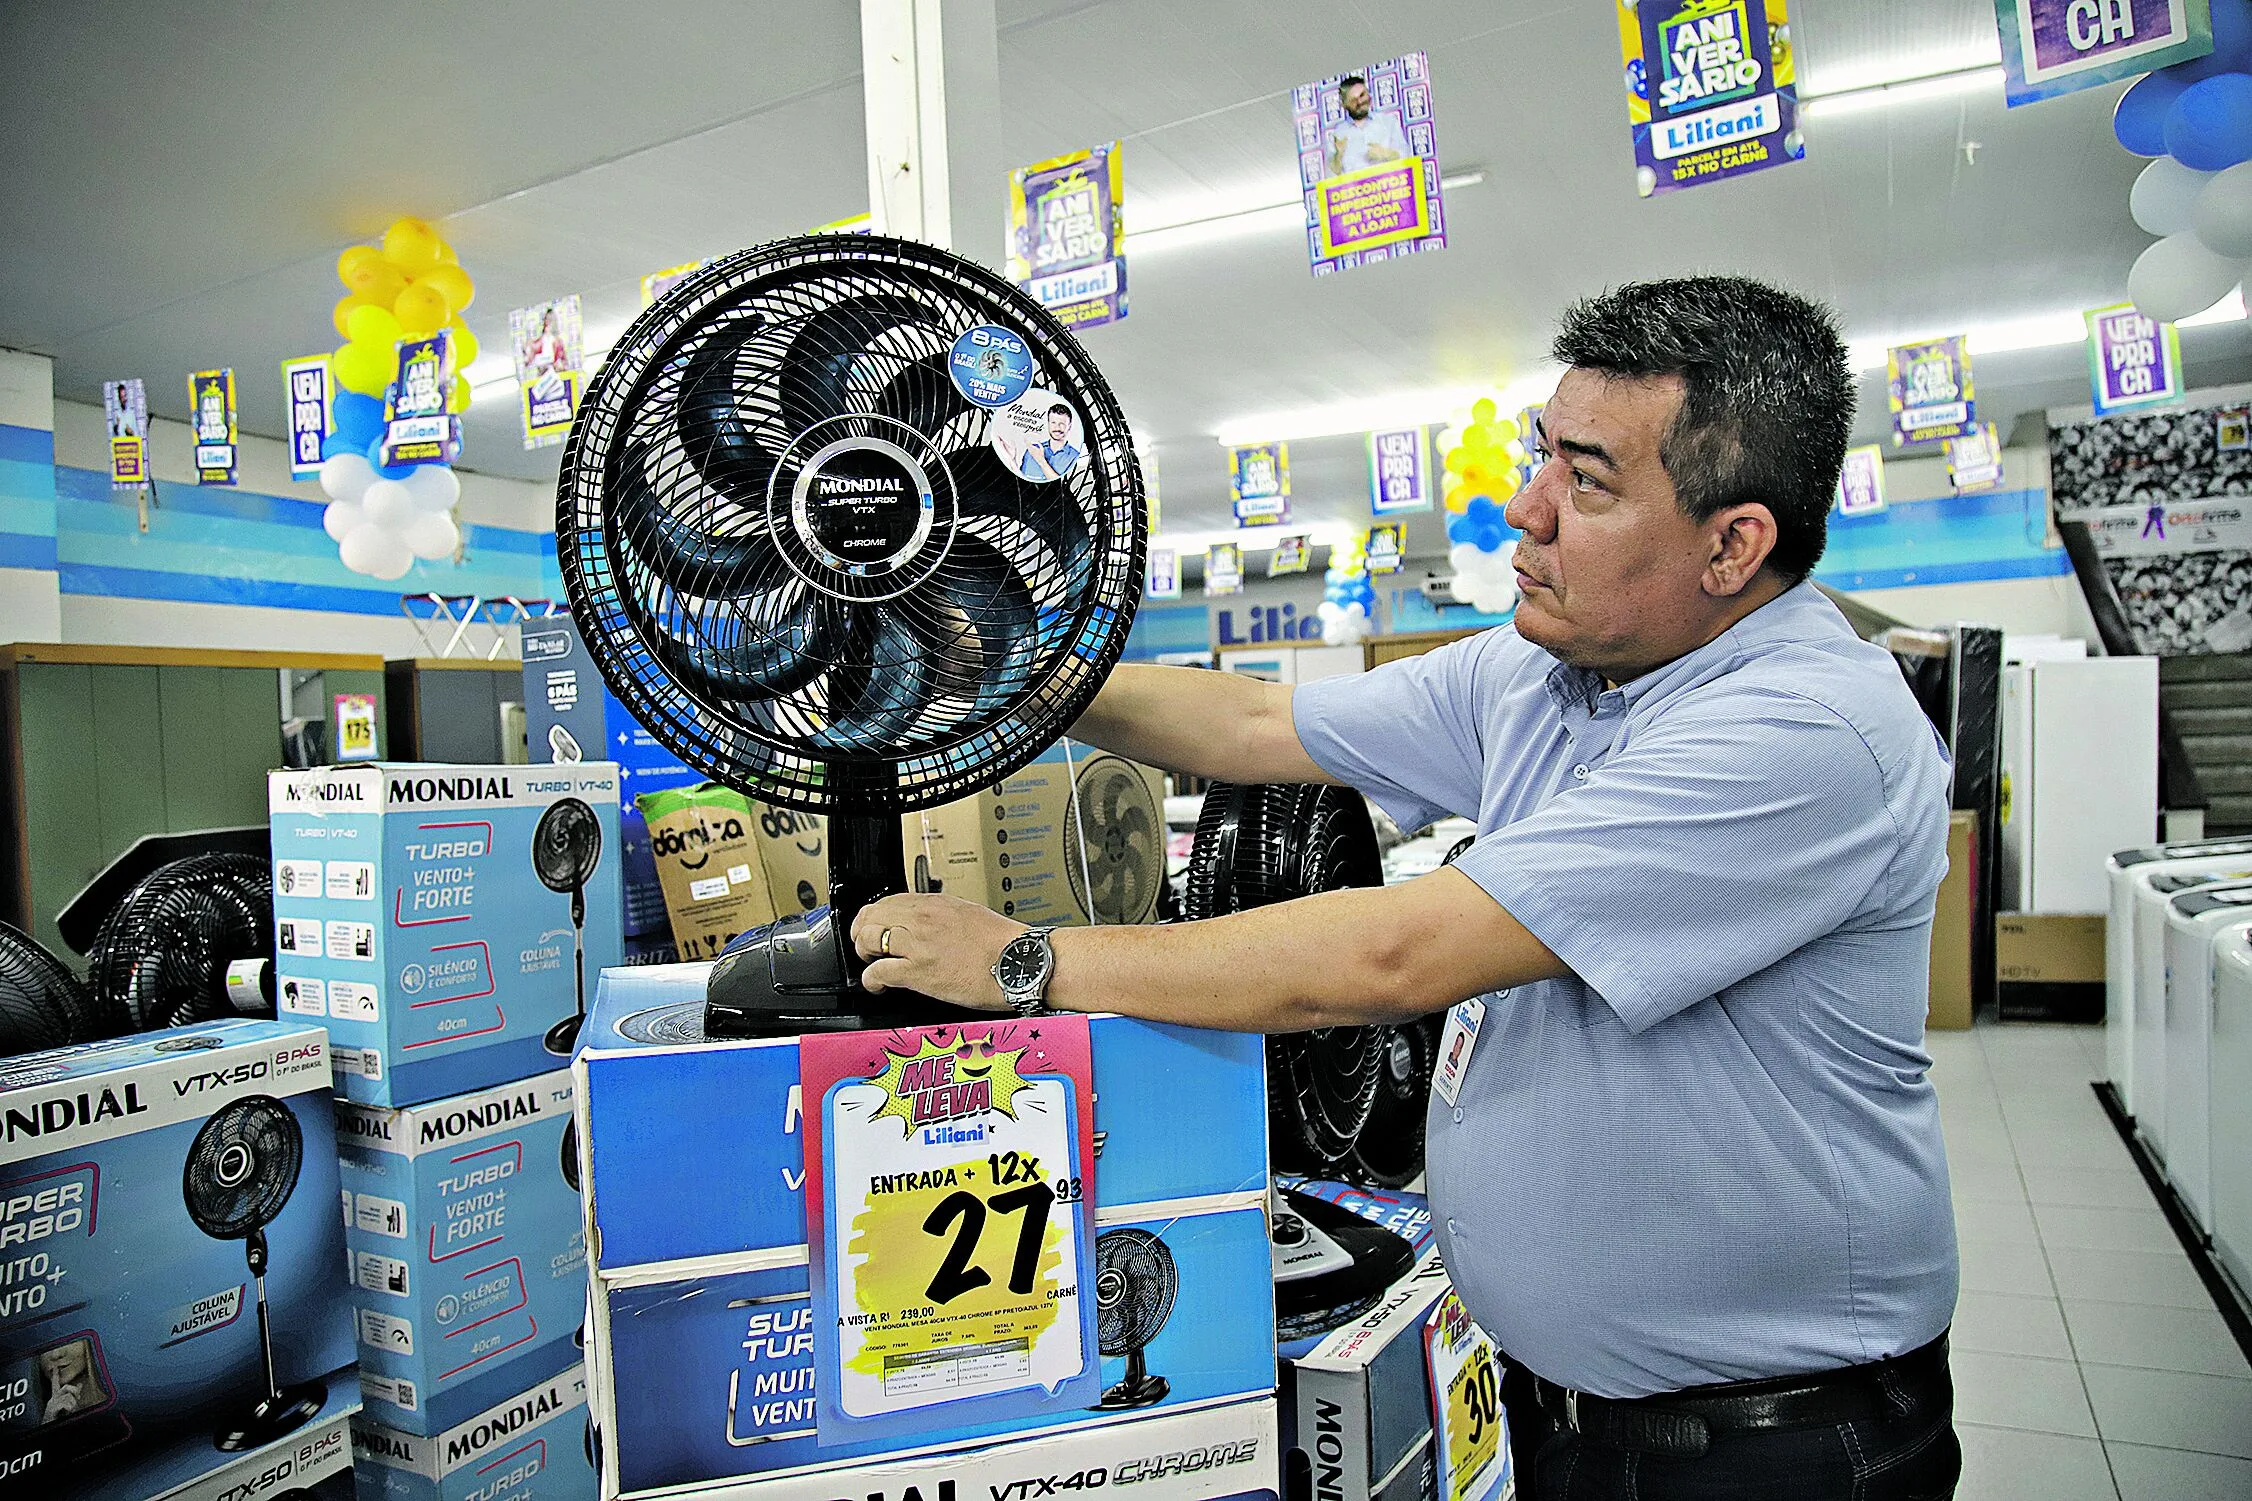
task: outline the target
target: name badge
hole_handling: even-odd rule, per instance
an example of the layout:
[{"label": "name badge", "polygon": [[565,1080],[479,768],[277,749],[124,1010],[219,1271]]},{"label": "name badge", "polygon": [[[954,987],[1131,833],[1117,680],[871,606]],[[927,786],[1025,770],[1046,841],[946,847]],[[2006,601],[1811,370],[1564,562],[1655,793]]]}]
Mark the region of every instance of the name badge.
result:
[{"label": "name badge", "polygon": [[1434,1091],[1451,1107],[1455,1103],[1484,1019],[1486,1008],[1484,999],[1471,999],[1458,1004],[1451,1009],[1442,1033],[1433,1083]]}]

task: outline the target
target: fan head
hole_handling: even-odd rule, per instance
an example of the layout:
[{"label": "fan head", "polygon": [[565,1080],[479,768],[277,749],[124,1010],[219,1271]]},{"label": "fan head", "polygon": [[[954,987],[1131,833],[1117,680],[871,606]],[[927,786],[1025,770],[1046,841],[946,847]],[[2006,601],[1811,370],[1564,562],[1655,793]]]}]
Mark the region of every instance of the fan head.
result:
[{"label": "fan head", "polygon": [[0,1056],[8,1056],[97,1039],[127,1030],[121,1019],[113,1017],[54,955],[25,932],[0,921]]},{"label": "fan head", "polygon": [[537,823],[531,843],[532,861],[538,878],[546,888],[560,893],[581,890],[599,863],[602,839],[599,819],[590,805],[576,797],[566,797],[548,806]]},{"label": "fan head", "polygon": [[[984,269],[934,248],[892,238],[819,236],[745,250],[686,279],[640,317],[611,351],[574,424],[559,488],[558,545],[565,588],[600,673],[640,723],[705,775],[773,803],[809,812],[886,815],[957,799],[1032,759],[1077,717],[1121,652],[1141,584],[1145,521],[1141,483],[1118,405],[1075,340],[1035,301]],[[997,337],[1018,358],[1016,406],[986,408],[963,394]],[[1062,477],[1048,480],[1022,440],[1060,430]]]},{"label": "fan head", "polygon": [[271,865],[251,855],[199,855],[161,865],[136,884],[104,921],[89,953],[89,978],[99,1002],[124,1022],[117,1031],[171,1027],[238,1014],[226,992],[225,977],[230,963],[275,955]]},{"label": "fan head", "polygon": [[302,1130],[287,1104],[268,1096],[252,1095],[233,1101],[210,1116],[190,1145],[183,1171],[183,1198],[190,1217],[202,1232],[216,1239],[240,1241],[265,1228],[279,1215],[293,1192],[302,1164],[304,1145]]},{"label": "fan head", "polygon": [[1066,859],[1067,875],[1079,906],[1097,924],[1145,923],[1154,915],[1165,876],[1162,811],[1143,774],[1129,762],[1108,754],[1089,759],[1078,771],[1074,794],[1082,857]]},{"label": "fan head", "polygon": [[1133,1227],[1120,1227],[1099,1234],[1095,1246],[1095,1283],[1098,1342],[1103,1356],[1123,1357],[1150,1344],[1169,1317],[1178,1289],[1178,1271],[1171,1249],[1155,1234]]}]

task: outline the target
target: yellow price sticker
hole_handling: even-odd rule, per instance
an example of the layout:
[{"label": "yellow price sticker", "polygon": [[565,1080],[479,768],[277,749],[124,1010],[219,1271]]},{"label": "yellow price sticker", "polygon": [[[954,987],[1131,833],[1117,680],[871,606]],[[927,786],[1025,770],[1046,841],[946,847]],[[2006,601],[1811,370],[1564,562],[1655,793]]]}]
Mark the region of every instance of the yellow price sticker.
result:
[{"label": "yellow price sticker", "polygon": [[1441,1467],[1436,1494],[1444,1501],[1485,1501],[1509,1495],[1505,1422],[1500,1404],[1498,1359],[1490,1340],[1468,1315],[1456,1294],[1450,1290],[1433,1308],[1425,1328],[1427,1362],[1435,1403],[1436,1454]]}]

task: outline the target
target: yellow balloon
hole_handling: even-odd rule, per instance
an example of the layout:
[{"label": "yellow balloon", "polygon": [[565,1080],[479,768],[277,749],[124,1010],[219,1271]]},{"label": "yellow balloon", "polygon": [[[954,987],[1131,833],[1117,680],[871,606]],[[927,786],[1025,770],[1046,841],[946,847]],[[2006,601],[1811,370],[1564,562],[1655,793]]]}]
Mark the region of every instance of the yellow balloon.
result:
[{"label": "yellow balloon", "polygon": [[464,322],[457,317],[446,326],[451,338],[456,370],[462,370],[476,361],[481,347],[477,338]]},{"label": "yellow balloon", "polygon": [[439,253],[442,242],[434,229],[423,220],[407,217],[395,221],[385,232],[383,239],[383,258],[400,272],[410,277],[427,271],[442,263]]},{"label": "yellow balloon", "polygon": [[1498,406],[1491,398],[1479,398],[1472,407],[1472,421],[1474,425],[1481,426],[1493,423],[1498,415]]},{"label": "yellow balloon", "polygon": [[384,265],[381,252],[375,246],[353,245],[340,252],[337,263],[337,274],[343,285],[354,292],[363,290],[376,269]]},{"label": "yellow balloon", "polygon": [[383,307],[364,294],[352,293],[339,300],[332,309],[332,322],[340,337],[349,339],[351,335],[349,320],[354,312],[363,307]]},{"label": "yellow balloon", "polygon": [[367,396],[380,396],[392,378],[391,371],[386,370],[379,351],[372,345],[348,343],[333,353],[330,359],[330,368],[338,384],[348,391]]},{"label": "yellow balloon", "polygon": [[389,308],[371,305],[364,305],[353,309],[346,319],[346,336],[351,342],[378,345],[394,345],[401,336],[400,324]]},{"label": "yellow balloon", "polygon": [[1467,486],[1457,485],[1448,488],[1444,493],[1443,502],[1445,508],[1449,513],[1460,514],[1465,513],[1472,493]]},{"label": "yellow balloon", "polygon": [[1493,479],[1486,493],[1497,502],[1505,502],[1521,489],[1521,481],[1514,470],[1504,471]]},{"label": "yellow balloon", "polygon": [[1495,446],[1491,426],[1484,423],[1478,423],[1469,428],[1465,434],[1464,447],[1475,453],[1481,453],[1489,450]]},{"label": "yellow balloon", "polygon": [[457,315],[469,306],[475,294],[474,282],[458,265],[442,263],[417,276],[415,285],[433,289],[445,298],[451,311]]},{"label": "yellow balloon", "polygon": [[457,254],[451,244],[441,239],[439,243],[439,255],[440,263],[449,265],[458,264]]},{"label": "yellow balloon", "polygon": [[471,386],[465,375],[457,375],[451,388],[449,399],[449,411],[458,414],[468,410],[472,397]]},{"label": "yellow balloon", "polygon": [[1491,429],[1500,444],[1505,445],[1518,439],[1522,434],[1515,420],[1503,419],[1491,424]]},{"label": "yellow balloon", "polygon": [[1472,457],[1467,439],[1464,444],[1448,451],[1443,460],[1444,467],[1449,473],[1459,474],[1465,471],[1471,463]]},{"label": "yellow balloon", "polygon": [[411,284],[398,294],[392,305],[392,310],[403,333],[410,337],[418,337],[432,333],[445,326],[452,316],[444,296],[436,290],[419,284]]}]

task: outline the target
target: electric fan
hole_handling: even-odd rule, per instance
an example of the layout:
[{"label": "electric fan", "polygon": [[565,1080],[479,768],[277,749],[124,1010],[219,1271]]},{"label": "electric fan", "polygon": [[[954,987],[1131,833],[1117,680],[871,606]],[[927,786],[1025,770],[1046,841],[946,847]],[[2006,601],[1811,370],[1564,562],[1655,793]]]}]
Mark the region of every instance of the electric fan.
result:
[{"label": "electric fan", "polygon": [[1178,1270],[1171,1250],[1160,1237],[1138,1228],[1122,1227],[1100,1233],[1095,1244],[1095,1284],[1098,1343],[1102,1356],[1126,1358],[1124,1378],[1104,1393],[1098,1410],[1134,1409],[1159,1403],[1170,1393],[1169,1381],[1147,1371],[1145,1348],[1165,1326],[1178,1292]]},{"label": "electric fan", "polygon": [[1386,1189],[1404,1187],[1424,1171],[1427,1108],[1444,1013],[1405,1024],[1375,1029],[1384,1034],[1378,1090],[1369,1116],[1342,1165],[1339,1176]]},{"label": "electric fan", "polygon": [[[1382,869],[1373,827],[1361,795],[1342,788],[1309,784],[1240,785],[1214,782],[1204,797],[1187,875],[1184,910],[1190,920],[1215,917],[1330,890],[1382,884]],[[1360,1026],[1319,1029],[1267,1038],[1271,1152],[1277,1170],[1332,1177],[1346,1164],[1377,1103],[1388,1054],[1389,1028]]]},{"label": "electric fan", "polygon": [[897,815],[963,797],[1035,758],[1080,714],[1121,652],[1141,586],[1146,519],[1141,483],[1120,409],[1083,350],[1055,318],[1012,284],[943,250],[882,236],[818,236],[747,249],[691,275],[641,315],[614,346],[573,423],[558,491],[558,548],[565,590],[601,676],[640,724],[704,775],[772,804],[830,817],[830,907],[739,936],[714,966],[707,1023],[713,1033],[741,1035],[931,1020],[934,1003],[863,992],[848,932],[863,905],[907,887]]},{"label": "electric fan", "polygon": [[539,881],[551,891],[570,894],[574,941],[575,1015],[558,1021],[544,1036],[546,1051],[559,1056],[569,1056],[585,1016],[584,939],[585,885],[599,864],[602,844],[600,823],[592,807],[576,797],[565,797],[550,805],[537,822],[531,842],[532,862]]},{"label": "electric fan", "polygon": [[266,1288],[269,1251],[265,1230],[283,1211],[298,1181],[304,1150],[303,1132],[289,1107],[274,1097],[251,1094],[225,1105],[206,1121],[190,1145],[183,1171],[183,1196],[189,1216],[202,1232],[215,1239],[244,1241],[247,1264],[254,1280],[266,1392],[242,1419],[220,1429],[214,1442],[219,1449],[233,1452],[261,1446],[308,1421],[326,1402],[326,1386],[317,1379],[283,1390],[276,1372]]},{"label": "electric fan", "polygon": [[1079,841],[1077,858],[1066,858],[1067,874],[1076,901],[1092,922],[1105,925],[1149,922],[1155,914],[1165,878],[1162,811],[1145,778],[1134,765],[1118,757],[1106,754],[1095,756],[1078,769],[1074,787],[1074,812]]},{"label": "electric fan", "polygon": [[[245,1013],[273,1015],[269,986],[274,948],[273,896],[270,864],[254,856],[235,854],[196,855],[159,866],[134,885],[104,920],[89,951],[89,977],[98,1000],[124,1023],[118,1030],[153,1030]],[[229,993],[230,966],[262,966],[259,985]]]},{"label": "electric fan", "polygon": [[111,1016],[56,957],[25,932],[0,921],[0,1056],[8,1056],[97,1039],[126,1029],[123,1025],[110,1026]]},{"label": "electric fan", "polygon": [[1324,1335],[1374,1307],[1388,1288],[1415,1263],[1414,1247],[1406,1238],[1341,1206],[1305,1192],[1277,1186],[1270,1208],[1270,1232],[1276,1275],[1277,1338],[1285,1342]]}]

